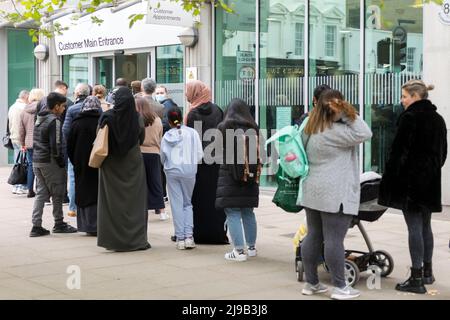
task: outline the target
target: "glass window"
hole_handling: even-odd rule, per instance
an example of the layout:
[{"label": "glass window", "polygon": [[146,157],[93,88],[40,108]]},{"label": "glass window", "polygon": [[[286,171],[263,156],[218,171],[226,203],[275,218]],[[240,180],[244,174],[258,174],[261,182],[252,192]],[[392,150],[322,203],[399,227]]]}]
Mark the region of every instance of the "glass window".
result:
[{"label": "glass window", "polygon": [[[259,101],[259,125],[268,138],[275,131],[289,125],[297,124],[304,112],[304,94],[303,90],[304,68],[304,33],[305,7],[303,1],[287,0],[262,0],[260,4],[260,26],[261,31],[260,58]],[[262,185],[269,186],[275,185],[275,166],[266,165],[263,172]]]},{"label": "glass window", "polygon": [[365,70],[365,98],[364,113],[366,122],[371,126],[373,134],[371,141],[365,144],[364,166],[365,171],[373,170],[382,173],[387,159],[396,129],[396,124],[398,117],[402,112],[403,108],[400,102],[401,94],[401,86],[408,80],[422,77],[422,70],[420,58],[423,53],[423,12],[422,1],[408,0],[389,1],[371,0],[366,2],[366,30],[365,57],[366,63]]},{"label": "glass window", "polygon": [[115,78],[123,78],[127,80],[129,84],[133,81],[137,80],[141,80],[147,77],[148,71],[148,53],[140,53],[136,54],[118,55],[114,56],[115,62]]},{"label": "glass window", "polygon": [[184,101],[184,65],[183,61],[184,57],[183,45],[172,45],[168,46],[157,47],[156,52],[156,80],[158,84],[164,85],[167,89],[169,96],[181,107],[183,107]]},{"label": "glass window", "polygon": [[360,31],[359,24],[354,23],[359,19],[360,0],[337,1],[319,0],[311,0],[309,9],[310,15],[310,25],[309,37],[310,41],[309,56],[309,99],[310,107],[312,107],[313,95],[314,89],[321,84],[327,84],[332,88],[341,91],[346,99],[359,110],[360,39]]},{"label": "glass window", "polygon": [[335,57],[336,51],[336,30],[337,30],[336,26],[326,26],[325,46],[326,47],[325,51],[325,55],[329,57]]},{"label": "glass window", "polygon": [[[228,14],[221,10],[216,10],[215,47],[215,101],[221,108],[225,108],[233,98],[241,98],[249,104],[252,114],[255,114],[254,98],[255,96],[255,70],[256,48],[256,23],[255,19],[256,5],[256,0],[228,0],[223,1],[229,5],[233,3],[239,14]],[[266,46],[270,45],[267,36],[261,39],[261,46]]]},{"label": "glass window", "polygon": [[78,54],[76,55],[67,55],[62,57],[63,65],[63,80],[67,83],[69,87],[68,96],[72,96],[73,91],[78,83],[88,83],[88,54]]},{"label": "glass window", "polygon": [[296,23],[295,26],[295,55],[299,56],[303,56],[304,52],[304,23]]}]

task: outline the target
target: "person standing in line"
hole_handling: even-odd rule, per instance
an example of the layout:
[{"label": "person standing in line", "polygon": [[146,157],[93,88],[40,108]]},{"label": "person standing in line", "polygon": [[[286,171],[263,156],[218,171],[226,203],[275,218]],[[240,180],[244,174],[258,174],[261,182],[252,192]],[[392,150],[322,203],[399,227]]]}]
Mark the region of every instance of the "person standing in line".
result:
[{"label": "person standing in line", "polygon": [[111,104],[109,103],[105,100],[106,92],[106,88],[102,85],[97,85],[93,87],[93,96],[96,96],[99,100],[101,104],[101,107],[103,112],[107,111],[111,108]]},{"label": "person standing in line", "polygon": [[145,132],[145,138],[144,142],[141,146],[141,151],[143,156],[146,173],[147,188],[148,192],[147,201],[147,210],[155,210],[156,214],[160,214],[160,220],[166,220],[170,218],[165,211],[161,178],[161,173],[160,146],[162,138],[162,125],[161,120],[151,109],[147,100],[139,96],[136,100],[136,109],[144,120]]},{"label": "person standing in line", "polygon": [[98,235],[98,246],[119,252],[126,251],[146,250],[152,247],[148,242],[147,229],[148,220],[147,201],[147,190],[144,164],[140,146],[144,142],[145,136],[144,122],[136,110],[135,101],[130,89],[121,86],[115,93],[115,103],[113,108],[103,113],[99,121],[99,128],[107,126],[109,131],[108,140],[108,155],[99,170],[98,211],[97,231]]},{"label": "person standing in line", "polygon": [[[223,209],[216,209],[215,204],[218,178],[219,174],[220,164],[204,158],[202,162],[198,165],[195,187],[193,193],[192,200],[194,216],[194,237],[197,243],[212,244],[228,244],[225,225],[226,216]],[[188,101],[191,105],[190,111],[187,117],[187,126],[199,130],[198,133],[202,138],[208,130],[216,130],[218,125],[223,119],[223,112],[219,107],[211,102],[211,91],[202,81],[189,81],[186,85],[186,96]],[[207,147],[217,149],[214,145],[218,141],[206,141],[202,139],[203,152]],[[216,154],[209,155],[214,159]]]},{"label": "person standing in line", "polygon": [[[233,99],[227,107],[223,121],[219,124],[218,129],[221,131],[224,138],[223,145],[223,151],[224,163],[220,166],[215,205],[217,209],[224,210],[226,215],[226,222],[234,249],[223,256],[226,260],[242,262],[247,260],[247,257],[255,257],[257,254],[256,246],[257,232],[257,224],[254,210],[259,204],[259,185],[257,180],[242,181],[242,178],[233,172],[246,172],[241,163],[245,163],[244,159],[240,158],[241,152],[234,152],[241,149],[245,143],[244,141],[239,139],[235,134],[240,131],[245,132],[244,136],[249,140],[248,160],[255,159],[258,154],[257,150],[259,142],[259,129],[255,121],[250,112],[249,106],[242,99]],[[231,132],[232,143],[228,140]],[[235,156],[232,160],[230,154]]]},{"label": "person standing in line", "polygon": [[160,120],[162,120],[163,128],[163,134],[164,134],[171,129],[167,118],[167,113],[170,108],[177,106],[178,108],[178,105],[169,97],[167,88],[165,86],[159,85],[156,88],[155,93],[155,97],[156,101],[157,101],[164,106],[163,118]]},{"label": "person standing in line", "polygon": [[[81,111],[81,109],[85,100],[89,95],[90,90],[88,84],[81,83],[76,86],[74,94],[76,98],[75,104],[70,107],[66,113],[65,119],[62,130],[63,130],[64,142],[66,142],[69,134],[73,119],[75,119]],[[69,158],[68,163],[68,176],[69,188],[68,192],[69,200],[69,209],[68,216],[72,217],[76,216],[77,207],[75,201],[75,181],[73,165]]]},{"label": "person standing in line", "polygon": [[[13,145],[14,151],[14,161],[16,161],[18,155],[21,149],[20,134],[20,117],[28,102],[29,92],[23,89],[19,94],[17,99],[14,104],[10,106],[8,113],[8,122],[10,134],[10,138]],[[12,191],[13,194],[25,194],[27,191],[27,185],[14,185]]]},{"label": "person standing in line", "polygon": [[98,124],[99,119],[102,113],[101,102],[96,96],[90,96],[84,99],[80,114],[73,119],[67,140],[67,152],[74,169],[75,185],[75,201],[78,210],[77,219],[78,232],[85,232],[91,236],[97,236],[97,213],[98,191],[98,169],[93,168],[88,165],[93,145],[96,137]]},{"label": "person standing in line", "polygon": [[63,113],[65,108],[66,99],[63,95],[53,92],[47,96],[47,105],[46,109],[39,112],[35,126],[33,136],[33,168],[36,179],[36,197],[34,202],[32,218],[33,227],[30,233],[30,237],[37,237],[49,235],[50,231],[42,227],[42,222],[43,210],[45,201],[52,197],[54,224],[53,233],[76,233],[77,229],[64,222],[63,207],[62,209],[64,195],[66,187],[66,169],[64,149],[64,143],[62,137],[62,127],[60,117]]},{"label": "person standing in line", "polygon": [[168,192],[170,200],[170,204],[172,213],[176,239],[176,248],[180,250],[195,248],[195,244],[193,234],[194,223],[191,199],[195,183],[198,162],[202,159],[203,155],[201,142],[198,133],[193,129],[182,124],[182,113],[179,107],[174,107],[169,110],[168,115],[169,122],[172,128],[164,136],[161,145],[161,160],[163,164],[167,179]]},{"label": "person standing in line", "polygon": [[141,80],[142,92],[142,97],[146,99],[149,103],[152,110],[161,119],[165,118],[164,117],[164,106],[154,99],[153,96],[154,93],[156,88],[156,83],[153,79],[149,78],[148,78]]},{"label": "person standing in line", "polygon": [[33,134],[34,130],[36,113],[38,104],[44,97],[44,91],[41,89],[32,89],[29,95],[29,103],[22,112],[20,116],[19,128],[20,134],[20,142],[22,151],[26,152],[27,162],[28,162],[27,175],[27,186],[28,192],[27,197],[32,199],[35,195],[34,188],[34,183],[35,177],[33,171]]},{"label": "person standing in line", "polygon": [[427,292],[425,285],[433,284],[435,280],[432,269],[432,261],[434,242],[431,221],[432,212],[442,212],[441,171],[447,156],[447,129],[443,117],[436,112],[437,108],[428,98],[429,92],[435,86],[426,86],[422,80],[412,80],[403,85],[401,101],[404,109],[398,120],[396,133],[380,186],[379,204],[402,210],[408,229],[408,236],[409,248],[412,264],[410,277],[404,282],[396,285],[396,290],[401,291],[423,294]]},{"label": "person standing in line", "polygon": [[115,103],[115,94],[119,88],[128,88],[128,82],[126,79],[122,78],[118,78],[117,77],[115,85],[116,84],[115,88],[111,91],[109,93],[106,98],[106,100],[109,104],[113,106]]},{"label": "person standing in line", "polygon": [[134,97],[136,98],[141,96],[142,94],[141,81],[137,80],[131,82],[131,89]]},{"label": "person standing in line", "polygon": [[305,208],[306,213],[308,233],[302,243],[301,252],[306,278],[306,282],[301,294],[312,295],[328,291],[327,287],[319,282],[317,270],[319,260],[323,253],[326,263],[330,270],[334,287],[331,295],[332,299],[340,300],[356,298],[360,295],[359,291],[346,284],[345,277],[345,256],[344,239],[353,218],[358,214],[360,198],[360,176],[358,150],[360,144],[371,138],[372,132],[366,123],[358,116],[354,107],[347,102],[338,90],[327,90],[321,96],[316,106],[311,112],[301,138],[306,152],[309,165],[309,173],[303,182],[302,191],[299,195],[298,204]]}]

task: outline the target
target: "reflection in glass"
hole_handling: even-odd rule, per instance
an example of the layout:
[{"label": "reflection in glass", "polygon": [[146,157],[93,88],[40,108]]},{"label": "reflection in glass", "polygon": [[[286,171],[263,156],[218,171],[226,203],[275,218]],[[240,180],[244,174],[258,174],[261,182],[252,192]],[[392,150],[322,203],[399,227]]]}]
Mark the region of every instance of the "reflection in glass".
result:
[{"label": "reflection in glass", "polygon": [[71,55],[63,56],[63,81],[67,83],[69,87],[68,93],[68,97],[73,96],[73,91],[78,83],[88,83],[88,54],[77,54],[75,55]]},{"label": "reflection in glass", "polygon": [[183,107],[184,101],[183,92],[184,94],[184,66],[183,62],[184,56],[183,45],[173,45],[167,46],[157,47],[156,54],[156,80],[158,84],[165,86],[170,97],[181,107]]},{"label": "reflection in glass", "polygon": [[387,159],[395,132],[397,120],[403,109],[400,103],[401,91],[401,86],[410,79],[422,77],[422,70],[421,59],[423,52],[423,1],[409,0],[384,1],[378,0],[366,1],[366,25],[365,34],[366,38],[365,51],[366,66],[365,83],[365,120],[371,126],[373,133],[373,139],[365,144],[365,170],[372,170],[382,173]]}]

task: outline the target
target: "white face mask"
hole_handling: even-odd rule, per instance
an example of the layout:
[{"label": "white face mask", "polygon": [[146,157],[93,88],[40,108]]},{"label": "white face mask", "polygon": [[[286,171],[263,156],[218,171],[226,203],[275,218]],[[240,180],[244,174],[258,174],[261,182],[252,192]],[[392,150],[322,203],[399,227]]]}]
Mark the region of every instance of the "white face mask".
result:
[{"label": "white face mask", "polygon": [[155,99],[159,102],[160,102],[166,99],[165,95],[161,94],[157,94],[159,95],[155,95]]}]

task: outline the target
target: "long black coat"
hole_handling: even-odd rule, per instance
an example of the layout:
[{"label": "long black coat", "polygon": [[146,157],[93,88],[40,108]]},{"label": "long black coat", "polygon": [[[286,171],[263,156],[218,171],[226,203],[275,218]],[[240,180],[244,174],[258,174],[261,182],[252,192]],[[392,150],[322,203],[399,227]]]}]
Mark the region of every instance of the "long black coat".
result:
[{"label": "long black coat", "polygon": [[398,129],[392,145],[389,159],[380,185],[379,204],[410,212],[418,211],[420,206],[424,206],[432,212],[442,212],[441,193],[441,169],[445,162],[447,154],[447,131],[444,119],[436,112],[437,108],[428,100],[420,100],[412,105],[400,115],[398,122]]},{"label": "long black coat", "polygon": [[81,113],[73,120],[67,141],[67,147],[68,155],[74,167],[75,181],[75,201],[77,205],[82,208],[97,204],[98,194],[98,169],[95,169],[88,166],[90,155],[96,135],[98,123],[100,115],[97,111],[89,111]]}]

